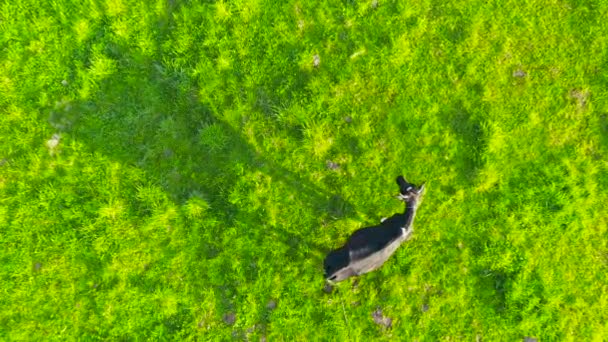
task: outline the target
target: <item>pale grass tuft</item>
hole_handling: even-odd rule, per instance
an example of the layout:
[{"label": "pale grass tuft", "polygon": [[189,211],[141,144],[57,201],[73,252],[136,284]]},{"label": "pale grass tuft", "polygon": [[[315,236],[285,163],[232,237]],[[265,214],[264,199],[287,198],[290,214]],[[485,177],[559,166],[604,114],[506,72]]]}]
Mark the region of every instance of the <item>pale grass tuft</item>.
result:
[{"label": "pale grass tuft", "polygon": [[501,179],[503,175],[496,167],[493,163],[490,165],[486,165],[480,172],[477,178],[481,180],[479,185],[475,189],[476,192],[484,192],[489,190],[497,184]]},{"label": "pale grass tuft", "polygon": [[222,0],[215,3],[215,18],[219,20],[220,21],[224,21],[230,18],[231,14],[231,12],[229,6],[231,6]]},{"label": "pale grass tuft", "polygon": [[187,202],[184,207],[186,215],[192,218],[200,218],[209,208],[209,204],[202,199],[197,197],[191,197]]},{"label": "pale grass tuft", "polygon": [[365,48],[361,48],[354,53],[350,55],[350,59],[355,59],[360,56],[364,55],[368,52],[367,51]]},{"label": "pale grass tuft", "polygon": [[120,217],[124,212],[125,207],[121,200],[113,200],[105,206],[99,209],[99,214],[101,218],[108,218],[114,220]]},{"label": "pale grass tuft", "polygon": [[127,7],[123,2],[122,0],[106,0],[106,4],[107,12],[110,16],[118,16],[122,14],[126,11],[126,7]]},{"label": "pale grass tuft", "polygon": [[98,81],[105,79],[116,72],[117,67],[116,62],[112,59],[106,56],[102,53],[95,53],[92,59],[92,64],[89,70],[89,74],[93,80]]},{"label": "pale grass tuft", "polygon": [[334,138],[330,135],[332,130],[324,125],[312,125],[305,130],[305,133],[310,143],[306,145],[308,149],[310,149],[314,156],[318,158],[323,158],[327,153],[330,149],[334,143]]}]

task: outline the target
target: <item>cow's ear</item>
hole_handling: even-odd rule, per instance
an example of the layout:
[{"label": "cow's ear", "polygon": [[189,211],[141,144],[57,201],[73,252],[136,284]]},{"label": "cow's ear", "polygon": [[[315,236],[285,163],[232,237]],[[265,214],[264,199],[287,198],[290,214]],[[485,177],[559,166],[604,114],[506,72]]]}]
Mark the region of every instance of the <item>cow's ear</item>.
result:
[{"label": "cow's ear", "polygon": [[424,192],[425,188],[425,183],[422,183],[418,188],[417,192],[418,194],[422,194]]},{"label": "cow's ear", "polygon": [[408,184],[407,180],[401,175],[399,175],[396,179],[396,181],[400,188],[403,188],[407,186]]}]

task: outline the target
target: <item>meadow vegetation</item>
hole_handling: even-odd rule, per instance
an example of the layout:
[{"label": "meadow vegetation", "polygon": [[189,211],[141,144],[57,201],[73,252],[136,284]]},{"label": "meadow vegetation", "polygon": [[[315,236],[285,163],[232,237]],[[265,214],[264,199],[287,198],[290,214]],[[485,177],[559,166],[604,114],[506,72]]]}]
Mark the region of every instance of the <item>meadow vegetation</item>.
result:
[{"label": "meadow vegetation", "polygon": [[[299,340],[517,341],[529,337],[545,341],[605,341],[608,337],[608,32],[608,2],[591,0],[537,1],[313,1],[51,0],[0,1],[0,340]],[[340,284],[330,293],[323,292],[322,259],[330,249],[338,247],[350,233],[402,209],[394,179],[399,173],[415,184],[427,180],[427,191],[416,218],[414,236],[379,271]]]}]

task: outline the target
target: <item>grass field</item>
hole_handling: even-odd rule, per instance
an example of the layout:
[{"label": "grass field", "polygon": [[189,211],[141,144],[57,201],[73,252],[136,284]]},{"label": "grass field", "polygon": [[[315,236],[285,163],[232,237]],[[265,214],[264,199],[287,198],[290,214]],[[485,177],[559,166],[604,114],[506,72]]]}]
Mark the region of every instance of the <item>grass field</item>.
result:
[{"label": "grass field", "polygon": [[[521,341],[528,337],[543,341],[607,341],[608,326],[608,1],[531,1],[251,1],[4,0],[0,10],[0,340],[122,340],[415,341]],[[330,294],[323,291],[322,260],[328,251],[342,244],[350,233],[403,209],[394,180],[400,173],[415,184],[427,180],[427,190],[416,219],[414,236],[380,270],[339,284]],[[374,314],[392,320],[391,328],[375,323]]]}]

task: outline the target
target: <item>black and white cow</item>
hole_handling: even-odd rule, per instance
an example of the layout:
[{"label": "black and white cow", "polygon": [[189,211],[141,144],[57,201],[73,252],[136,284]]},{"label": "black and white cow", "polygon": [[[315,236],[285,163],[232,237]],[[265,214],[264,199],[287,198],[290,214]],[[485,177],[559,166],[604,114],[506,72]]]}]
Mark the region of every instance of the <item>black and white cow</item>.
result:
[{"label": "black and white cow", "polygon": [[396,250],[402,243],[410,238],[413,232],[413,221],[424,190],[424,184],[417,186],[405,180],[403,176],[398,176],[396,180],[400,191],[398,198],[405,202],[406,206],[404,213],[394,215],[381,221],[380,225],[359,229],[350,236],[345,245],[329,253],[324,261],[325,279],[331,282],[338,282],[353,276],[364,274],[379,268]]}]

